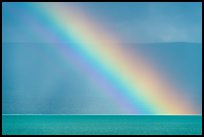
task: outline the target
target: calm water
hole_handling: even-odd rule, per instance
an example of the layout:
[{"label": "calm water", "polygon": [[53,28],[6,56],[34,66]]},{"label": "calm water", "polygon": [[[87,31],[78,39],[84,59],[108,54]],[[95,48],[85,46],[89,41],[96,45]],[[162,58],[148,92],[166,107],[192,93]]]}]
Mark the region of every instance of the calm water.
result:
[{"label": "calm water", "polygon": [[202,116],[150,116],[120,115],[2,115],[2,121],[3,135],[20,134],[48,135],[51,134],[127,134],[141,134],[139,135],[160,134],[202,134]]}]

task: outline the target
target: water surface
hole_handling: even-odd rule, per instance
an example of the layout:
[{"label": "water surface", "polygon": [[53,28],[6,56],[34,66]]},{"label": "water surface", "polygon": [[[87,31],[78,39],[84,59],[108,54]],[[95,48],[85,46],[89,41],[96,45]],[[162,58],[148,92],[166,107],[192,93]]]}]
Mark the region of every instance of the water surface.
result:
[{"label": "water surface", "polygon": [[136,135],[157,135],[161,134],[174,135],[185,135],[202,134],[202,116],[160,116],[162,115],[155,116],[145,115],[141,116],[133,115],[2,115],[2,121],[3,135],[50,135],[54,134],[61,135],[67,134],[74,135],[80,134],[83,135],[88,134],[97,135],[95,134],[109,135],[113,134],[120,135],[120,134],[129,135],[135,134]]}]

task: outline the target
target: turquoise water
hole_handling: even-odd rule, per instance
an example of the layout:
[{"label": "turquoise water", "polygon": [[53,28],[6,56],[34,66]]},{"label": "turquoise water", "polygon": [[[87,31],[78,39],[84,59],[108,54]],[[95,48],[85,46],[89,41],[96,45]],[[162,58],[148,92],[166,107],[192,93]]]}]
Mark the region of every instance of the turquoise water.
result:
[{"label": "turquoise water", "polygon": [[121,115],[2,115],[2,123],[3,135],[48,135],[57,134],[59,135],[68,134],[72,135],[77,134],[85,135],[86,134],[116,134],[133,135],[131,134],[140,135],[149,135],[153,134],[155,135],[162,134],[181,135],[185,135],[202,134],[202,116],[151,116]]}]

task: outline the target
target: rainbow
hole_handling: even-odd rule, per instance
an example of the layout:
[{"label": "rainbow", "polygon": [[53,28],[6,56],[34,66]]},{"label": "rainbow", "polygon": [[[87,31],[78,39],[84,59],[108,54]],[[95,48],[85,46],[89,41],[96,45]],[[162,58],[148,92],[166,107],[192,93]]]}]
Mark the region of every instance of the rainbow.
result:
[{"label": "rainbow", "polygon": [[134,53],[129,49],[125,47],[119,39],[102,24],[94,20],[92,16],[82,9],[75,6],[68,6],[64,3],[31,3],[29,9],[35,11],[36,17],[43,23],[47,25],[47,29],[50,33],[45,33],[45,27],[38,30],[42,34],[44,39],[49,39],[56,42],[63,43],[59,48],[66,56],[69,61],[71,60],[74,65],[88,77],[94,81],[106,94],[110,94],[117,103],[119,107],[123,108],[124,113],[141,114],[195,114],[196,112],[193,107],[191,102],[189,100],[179,93],[179,89],[176,88],[150,61],[138,52]]}]

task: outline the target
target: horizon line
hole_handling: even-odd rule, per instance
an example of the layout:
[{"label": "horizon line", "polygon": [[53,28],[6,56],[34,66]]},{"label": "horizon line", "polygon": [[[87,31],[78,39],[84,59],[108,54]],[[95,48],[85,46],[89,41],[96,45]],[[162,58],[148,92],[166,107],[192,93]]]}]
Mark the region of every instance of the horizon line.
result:
[{"label": "horizon line", "polygon": [[148,115],[151,116],[202,116],[202,114],[1,114],[4,115],[125,115],[123,116],[128,115],[143,116],[147,115],[148,117]]}]

